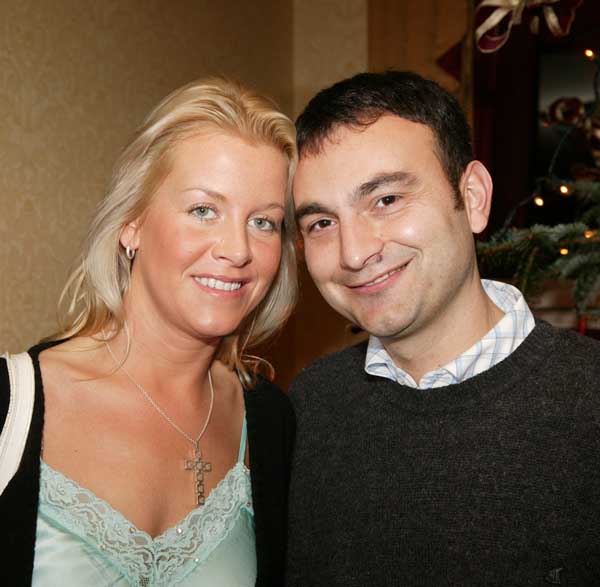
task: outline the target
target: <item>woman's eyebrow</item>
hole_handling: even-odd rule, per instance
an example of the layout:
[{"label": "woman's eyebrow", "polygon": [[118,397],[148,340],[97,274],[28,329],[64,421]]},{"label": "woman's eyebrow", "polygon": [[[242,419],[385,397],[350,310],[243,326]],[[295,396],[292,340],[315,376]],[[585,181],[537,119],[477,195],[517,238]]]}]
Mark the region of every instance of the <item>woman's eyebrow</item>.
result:
[{"label": "woman's eyebrow", "polygon": [[228,198],[223,194],[221,193],[202,186],[191,186],[193,187],[186,188],[182,190],[183,193],[188,192],[196,191],[200,191],[210,196],[222,201],[226,200]]}]

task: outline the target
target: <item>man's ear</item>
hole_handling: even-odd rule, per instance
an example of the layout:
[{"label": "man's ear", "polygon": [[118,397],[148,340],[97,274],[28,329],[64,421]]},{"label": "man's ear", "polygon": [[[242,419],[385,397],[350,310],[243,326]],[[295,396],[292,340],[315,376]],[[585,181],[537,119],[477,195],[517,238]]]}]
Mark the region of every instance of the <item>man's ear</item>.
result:
[{"label": "man's ear", "polygon": [[139,246],[140,236],[140,228],[141,224],[140,219],[137,219],[127,224],[122,228],[119,240],[121,244],[124,248],[129,247],[134,250],[137,250]]},{"label": "man's ear", "polygon": [[461,192],[471,229],[473,233],[478,234],[482,232],[487,226],[491,206],[493,187],[493,183],[490,175],[486,168],[481,162],[474,160],[469,163],[461,179]]}]

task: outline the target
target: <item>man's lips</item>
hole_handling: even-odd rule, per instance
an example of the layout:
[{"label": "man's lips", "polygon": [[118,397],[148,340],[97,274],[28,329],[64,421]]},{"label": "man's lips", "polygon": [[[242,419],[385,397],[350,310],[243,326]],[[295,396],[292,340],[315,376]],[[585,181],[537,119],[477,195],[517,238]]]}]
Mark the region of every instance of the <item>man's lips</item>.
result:
[{"label": "man's lips", "polygon": [[370,291],[382,289],[389,281],[405,269],[410,262],[410,260],[400,266],[381,274],[374,278],[368,281],[364,281],[357,284],[348,284],[347,287],[353,290],[357,290]]}]

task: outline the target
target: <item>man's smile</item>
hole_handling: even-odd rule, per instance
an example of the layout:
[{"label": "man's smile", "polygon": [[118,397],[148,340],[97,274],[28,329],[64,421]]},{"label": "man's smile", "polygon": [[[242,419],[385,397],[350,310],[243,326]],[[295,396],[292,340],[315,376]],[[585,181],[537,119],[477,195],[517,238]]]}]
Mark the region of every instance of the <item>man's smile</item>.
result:
[{"label": "man's smile", "polygon": [[403,270],[408,266],[412,259],[403,264],[376,277],[368,281],[364,281],[357,284],[348,284],[347,287],[352,290],[361,293],[374,293],[386,288],[398,278]]}]

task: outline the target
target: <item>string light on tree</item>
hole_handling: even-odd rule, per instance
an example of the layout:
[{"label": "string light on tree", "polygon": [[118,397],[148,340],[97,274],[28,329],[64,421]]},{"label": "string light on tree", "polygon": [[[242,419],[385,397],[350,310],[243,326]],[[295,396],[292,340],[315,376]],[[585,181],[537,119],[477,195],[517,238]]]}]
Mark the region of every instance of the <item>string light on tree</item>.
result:
[{"label": "string light on tree", "polygon": [[[527,299],[532,299],[543,290],[548,279],[560,280],[572,284],[573,300],[581,333],[585,332],[587,320],[600,317],[600,308],[596,302],[600,293],[600,52],[587,48],[580,57],[592,61],[595,72],[593,79],[594,102],[588,105],[578,98],[566,97],[555,100],[540,118],[540,124],[551,128],[558,140],[545,174],[537,178],[532,191],[512,208],[500,229],[483,241],[477,243],[480,268],[485,276],[509,279],[518,286]],[[529,205],[534,209],[544,207],[565,206],[565,214],[575,210],[576,220],[547,225],[534,222],[526,228],[519,228],[512,225],[517,209]],[[587,144],[589,152],[584,159],[569,165],[556,166],[562,161],[566,146],[573,145],[575,140],[581,145]],[[561,177],[557,175],[557,168],[570,175]]]}]

